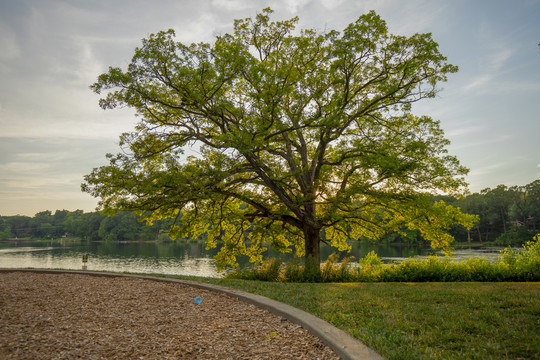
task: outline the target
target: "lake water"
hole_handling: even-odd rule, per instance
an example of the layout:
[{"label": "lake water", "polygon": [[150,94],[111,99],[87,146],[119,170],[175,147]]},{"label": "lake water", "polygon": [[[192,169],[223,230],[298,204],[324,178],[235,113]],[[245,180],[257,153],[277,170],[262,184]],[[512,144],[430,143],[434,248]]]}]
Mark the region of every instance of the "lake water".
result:
[{"label": "lake water", "polygon": [[[219,277],[224,274],[216,271],[213,258],[217,253],[218,249],[206,250],[203,243],[167,242],[96,242],[84,243],[66,240],[61,240],[50,242],[39,242],[21,241],[0,242],[0,268],[44,268],[81,270],[82,266],[82,255],[88,254],[87,270],[196,276],[211,277]],[[431,250],[416,246],[402,246],[353,242],[351,254],[341,254],[342,257],[351,255],[358,259],[373,250],[385,261],[398,261],[408,257],[425,256],[429,254]],[[495,259],[498,255],[498,251],[472,250],[460,250],[455,252],[456,259],[479,256]],[[324,261],[336,249],[324,245],[321,249],[321,257]],[[284,256],[271,250],[268,255],[273,257]],[[293,259],[292,255],[288,254],[283,257],[287,260]],[[247,259],[240,259],[241,264],[247,263]]]}]

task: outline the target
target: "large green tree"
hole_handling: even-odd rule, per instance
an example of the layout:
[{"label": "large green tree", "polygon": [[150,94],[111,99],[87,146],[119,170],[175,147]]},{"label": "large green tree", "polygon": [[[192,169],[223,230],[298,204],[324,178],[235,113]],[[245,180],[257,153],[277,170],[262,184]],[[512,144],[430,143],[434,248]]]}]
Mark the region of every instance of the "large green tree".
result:
[{"label": "large green tree", "polygon": [[[426,116],[416,116],[411,113],[412,103],[437,95],[437,83],[447,80],[447,74],[457,71],[457,67],[447,63],[430,34],[417,34],[407,37],[390,34],[384,21],[373,12],[361,16],[343,31],[295,30],[296,19],[275,22],[270,19],[271,9],[266,9],[255,17],[234,21],[234,33],[217,36],[214,42],[185,45],[176,41],[172,30],[157,33],[144,40],[126,70],[112,67],[91,86],[96,93],[107,93],[100,101],[101,108],[132,107],[140,120],[134,131],[121,135],[122,154],[109,155],[110,164],[93,170],[85,179],[83,190],[100,199],[100,207],[111,214],[118,210],[136,210],[148,220],[170,217],[181,217],[171,229],[171,235],[193,237],[207,233],[207,247],[215,246],[218,239],[225,243],[216,258],[218,265],[235,264],[237,255],[248,254],[252,261],[259,261],[267,243],[283,252],[295,248],[299,255],[305,255],[307,269],[318,271],[320,259],[319,242],[325,241],[340,249],[347,249],[346,239],[362,236],[376,238],[393,229],[407,228],[417,230],[436,247],[446,248],[452,239],[444,230],[456,221],[470,227],[472,218],[441,202],[431,203],[427,192],[461,193],[466,187],[463,177],[467,171],[446,149],[448,143],[438,122]],[[191,156],[182,155],[187,148],[193,149]]]}]

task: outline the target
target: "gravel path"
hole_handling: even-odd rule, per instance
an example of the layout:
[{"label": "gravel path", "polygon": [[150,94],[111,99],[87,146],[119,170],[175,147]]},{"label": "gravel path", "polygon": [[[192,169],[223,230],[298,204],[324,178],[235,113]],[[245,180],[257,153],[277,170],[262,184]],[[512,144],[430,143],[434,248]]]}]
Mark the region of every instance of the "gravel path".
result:
[{"label": "gravel path", "polygon": [[[340,359],[335,353],[302,328],[266,311],[226,295],[179,284],[120,277],[112,278],[73,274],[42,274],[27,272],[0,273],[0,359],[232,359]],[[203,299],[199,305],[193,299],[198,296]]]}]

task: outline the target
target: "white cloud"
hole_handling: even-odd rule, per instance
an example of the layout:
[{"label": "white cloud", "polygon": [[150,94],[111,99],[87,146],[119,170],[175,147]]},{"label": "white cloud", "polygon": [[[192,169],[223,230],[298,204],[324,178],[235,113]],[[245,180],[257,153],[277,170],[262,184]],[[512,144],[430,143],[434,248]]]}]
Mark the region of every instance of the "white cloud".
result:
[{"label": "white cloud", "polygon": [[[499,151],[509,144],[509,140],[514,139],[514,135],[507,135],[507,134],[495,136],[489,136],[487,133],[485,136],[472,139],[470,137],[465,141],[452,145],[452,150],[474,149],[485,151],[486,148],[492,148],[496,151]],[[464,137],[466,134],[460,135],[453,135],[454,138]]]},{"label": "white cloud", "polygon": [[509,61],[515,52],[511,47],[510,44],[499,44],[489,56],[489,60],[486,65],[489,72],[495,72],[499,71],[508,64]]},{"label": "white cloud", "polygon": [[299,9],[307,5],[310,1],[311,0],[290,0],[285,2],[288,9],[291,13],[297,13]]},{"label": "white cloud", "polygon": [[325,1],[321,1],[321,3],[325,8],[329,10],[333,10],[337,8],[345,2],[344,0],[323,0]]},{"label": "white cloud", "polygon": [[468,83],[463,86],[463,89],[467,91],[476,90],[474,89],[484,88],[486,84],[487,84],[493,79],[494,75],[492,74],[484,74],[475,77]]},{"label": "white cloud", "polygon": [[36,175],[40,172],[50,168],[50,165],[46,163],[17,162],[16,162],[8,162],[10,163],[0,164],[0,173],[6,174],[29,175],[27,174]]},{"label": "white cloud", "polygon": [[370,7],[366,10],[374,9],[388,22],[391,32],[401,35],[411,35],[417,33],[428,32],[432,32],[435,27],[441,29],[447,26],[448,22],[447,17],[450,11],[447,2],[443,2],[427,0],[413,1],[398,1],[400,0],[382,1],[375,0],[368,3]]},{"label": "white cloud", "polygon": [[487,175],[493,173],[493,172],[498,170],[507,166],[507,163],[503,162],[499,162],[497,163],[492,163],[488,165],[486,165],[482,167],[478,167],[470,171],[469,176],[473,177],[476,176]]},{"label": "white cloud", "polygon": [[211,2],[213,7],[221,8],[225,9],[229,11],[237,11],[241,10],[245,8],[245,3],[241,0],[212,0]]},{"label": "white cloud", "polygon": [[483,126],[477,125],[462,125],[464,126],[457,127],[447,131],[445,131],[446,136],[449,137],[458,137],[470,135],[477,134],[481,132],[485,129]]},{"label": "white cloud", "polygon": [[0,20],[0,34],[2,34],[0,37],[0,66],[4,67],[4,62],[9,60],[13,60],[20,57],[21,52],[17,42],[15,34],[11,28],[4,22]]},{"label": "white cloud", "polygon": [[497,91],[499,91],[501,78],[504,73],[515,66],[512,60],[518,52],[518,46],[514,38],[506,34],[502,34],[500,29],[495,28],[494,24],[483,21],[477,27],[476,33],[472,34],[472,37],[476,43],[474,60],[475,59],[474,67],[468,69],[475,74],[463,88],[467,91],[489,91],[493,90],[493,82],[498,81]]}]

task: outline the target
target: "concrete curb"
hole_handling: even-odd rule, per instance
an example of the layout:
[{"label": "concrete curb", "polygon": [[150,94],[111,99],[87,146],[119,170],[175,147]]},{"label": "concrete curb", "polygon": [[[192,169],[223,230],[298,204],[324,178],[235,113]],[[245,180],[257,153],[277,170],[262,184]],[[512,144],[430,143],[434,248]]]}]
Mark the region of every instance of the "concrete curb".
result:
[{"label": "concrete curb", "polygon": [[327,322],[315,316],[286,304],[270,299],[266,297],[220,286],[191,281],[158,277],[115,273],[86,271],[66,270],[38,269],[0,269],[0,272],[32,272],[56,274],[61,273],[81,274],[94,276],[113,277],[126,277],[165,282],[178,283],[212,291],[223,293],[259,307],[284,318],[293,323],[300,325],[322,341],[326,345],[333,349],[343,360],[380,360],[384,358],[358,340]]}]

